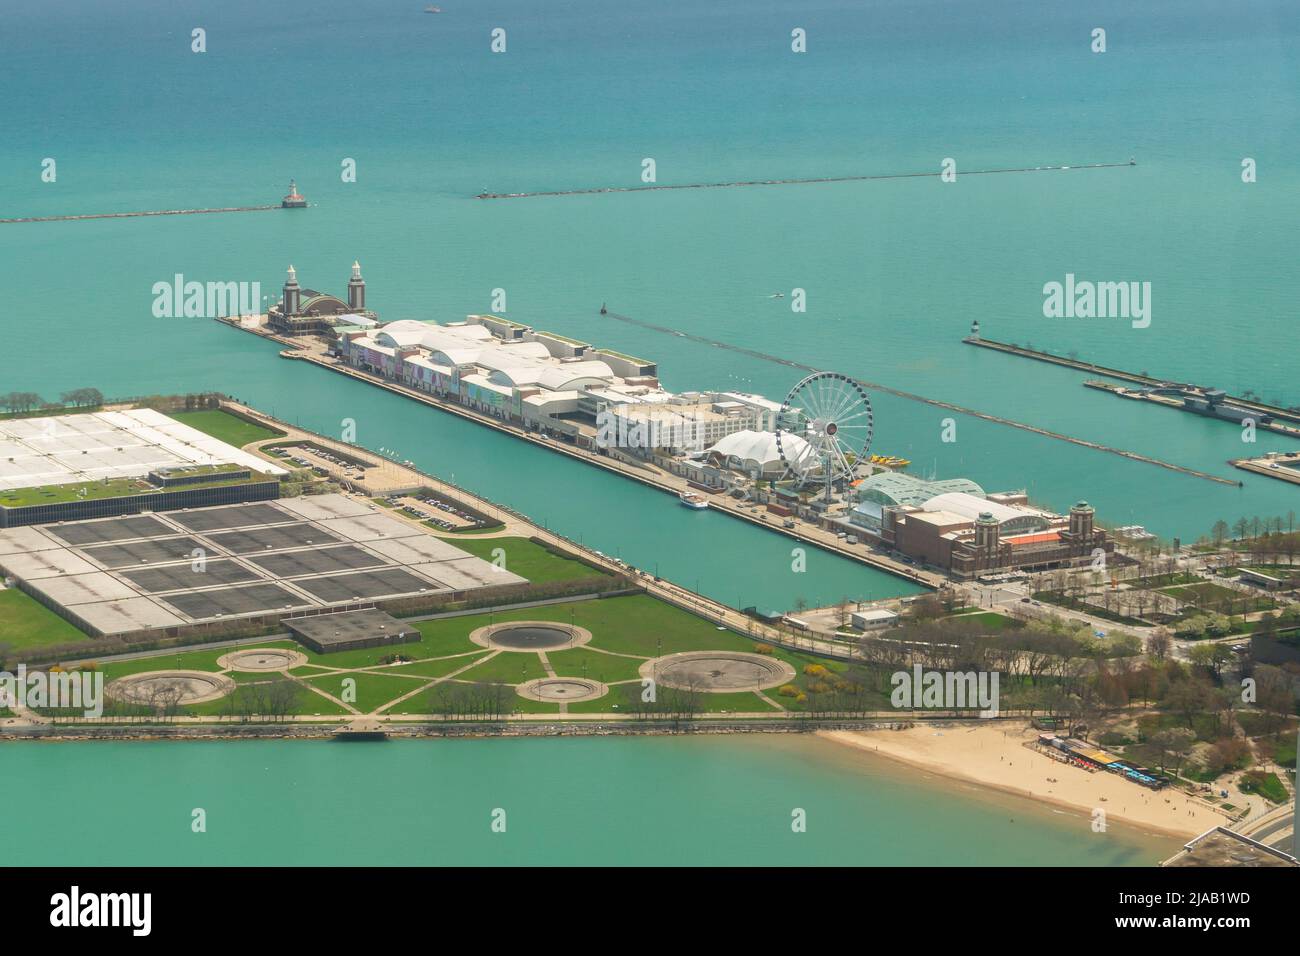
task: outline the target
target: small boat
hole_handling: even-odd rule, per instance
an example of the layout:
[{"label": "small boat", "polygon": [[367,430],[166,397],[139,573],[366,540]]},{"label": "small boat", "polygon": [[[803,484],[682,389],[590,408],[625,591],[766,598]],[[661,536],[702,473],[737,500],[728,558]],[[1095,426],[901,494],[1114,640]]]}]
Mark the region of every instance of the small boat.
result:
[{"label": "small boat", "polygon": [[437,14],[442,12],[441,8],[434,6],[426,6],[425,11],[427,13],[433,14]]},{"label": "small boat", "polygon": [[679,501],[685,506],[694,509],[704,509],[708,508],[708,502],[700,495],[691,491],[684,491],[679,493]]}]

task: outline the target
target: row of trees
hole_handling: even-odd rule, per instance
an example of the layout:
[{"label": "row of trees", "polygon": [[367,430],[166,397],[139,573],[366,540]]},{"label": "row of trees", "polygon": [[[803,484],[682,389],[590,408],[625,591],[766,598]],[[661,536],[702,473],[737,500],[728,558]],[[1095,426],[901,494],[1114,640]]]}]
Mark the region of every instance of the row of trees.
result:
[{"label": "row of trees", "polygon": [[0,405],[12,413],[25,413],[36,409],[49,410],[71,407],[97,407],[103,404],[103,394],[96,388],[81,388],[62,393],[58,403],[46,402],[39,394],[31,392],[12,392],[0,395]]}]

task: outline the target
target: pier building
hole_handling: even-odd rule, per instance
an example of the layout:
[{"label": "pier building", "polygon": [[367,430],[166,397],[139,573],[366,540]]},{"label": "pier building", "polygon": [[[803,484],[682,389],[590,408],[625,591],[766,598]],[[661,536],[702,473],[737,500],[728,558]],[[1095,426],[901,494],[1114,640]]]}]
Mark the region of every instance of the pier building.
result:
[{"label": "pier building", "polygon": [[368,328],[349,327],[346,315],[336,326],[338,355],[349,365],[532,430],[544,432],[583,447],[647,458],[685,453],[702,455],[725,436],[744,431],[772,432],[781,405],[762,396],[738,392],[670,392],[660,387],[657,363],[605,349],[496,316],[475,314],[453,323],[402,320]]},{"label": "pier building", "polygon": [[353,327],[377,324],[377,315],[366,309],[366,287],[359,262],[354,261],[350,278],[347,283],[347,300],[299,285],[296,271],[293,265],[289,264],[280,302],[271,307],[267,315],[267,326],[277,334],[288,336],[315,335],[333,335],[336,327],[343,326]]},{"label": "pier building", "polygon": [[920,562],[945,569],[957,577],[968,578],[991,571],[1017,569],[1044,569],[1069,566],[1092,560],[1096,550],[1111,554],[1115,546],[1105,530],[1095,527],[1093,508],[1080,500],[1066,516],[1031,506],[1024,492],[987,493],[967,478],[931,481],[899,473],[883,473],[869,477],[858,485],[859,502],[841,525]]}]

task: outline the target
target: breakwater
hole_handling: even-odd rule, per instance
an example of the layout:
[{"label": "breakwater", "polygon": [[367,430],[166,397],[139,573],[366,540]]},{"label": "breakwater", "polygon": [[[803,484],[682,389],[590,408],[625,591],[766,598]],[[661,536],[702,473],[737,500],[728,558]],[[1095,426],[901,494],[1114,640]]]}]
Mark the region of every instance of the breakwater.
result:
[{"label": "breakwater", "polygon": [[[952,403],[915,394],[853,376],[865,387],[888,394],[1036,434],[1163,468],[1201,479],[1231,486],[1239,486],[1240,482],[1179,465],[1139,453],[1079,438]],[[827,370],[741,346],[708,338],[683,330],[662,326],[605,310],[602,315],[649,330],[671,335],[810,373]]]},{"label": "breakwater", "polygon": [[267,205],[209,208],[119,212],[11,218],[0,219],[1,224],[71,221],[180,215],[188,215],[263,211],[283,208],[278,204]]},{"label": "breakwater", "polygon": [[[679,190],[695,190],[763,186],[825,184],[941,177],[943,172],[928,171],[904,173],[805,178],[795,178],[680,184],[651,184],[617,187],[599,187],[564,190],[501,193],[480,193],[476,199],[500,199],[554,197],[599,194]],[[1136,164],[1131,160],[1124,163],[1093,163],[1089,164],[988,169],[960,171],[959,176],[1006,174],[1128,167]]]}]

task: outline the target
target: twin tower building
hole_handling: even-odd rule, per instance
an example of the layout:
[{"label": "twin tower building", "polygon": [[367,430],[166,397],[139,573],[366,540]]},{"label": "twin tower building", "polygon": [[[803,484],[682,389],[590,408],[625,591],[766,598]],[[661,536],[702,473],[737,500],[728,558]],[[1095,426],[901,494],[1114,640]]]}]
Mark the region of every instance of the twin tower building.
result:
[{"label": "twin tower building", "polygon": [[359,263],[354,261],[347,285],[347,300],[308,288],[300,287],[293,264],[288,267],[286,280],[283,286],[281,301],[272,307],[268,314],[268,325],[278,333],[286,335],[320,334],[333,328],[340,316],[357,316],[368,319],[375,319],[376,315],[366,309],[366,286]]}]

